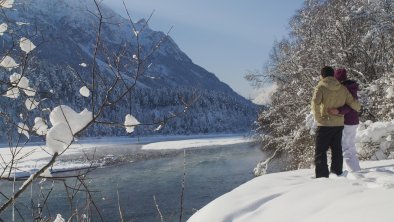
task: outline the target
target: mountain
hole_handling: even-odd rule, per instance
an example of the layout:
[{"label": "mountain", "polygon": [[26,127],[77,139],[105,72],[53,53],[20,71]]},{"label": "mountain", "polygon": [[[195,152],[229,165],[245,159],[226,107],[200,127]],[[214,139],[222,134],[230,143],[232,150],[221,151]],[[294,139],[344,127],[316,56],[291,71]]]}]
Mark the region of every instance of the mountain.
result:
[{"label": "mountain", "polygon": [[[257,106],[236,93],[227,85],[219,80],[214,74],[197,65],[183,52],[179,48],[175,42],[163,32],[150,29],[146,21],[142,19],[133,23],[117,14],[107,6],[100,4],[100,12],[104,19],[101,29],[100,42],[97,53],[95,53],[95,46],[99,24],[98,12],[94,0],[20,0],[15,3],[15,10],[4,10],[2,21],[8,24],[8,33],[4,33],[0,49],[2,54],[10,52],[10,46],[21,36],[28,36],[38,47],[32,53],[28,61],[28,69],[24,70],[32,85],[41,91],[35,96],[44,101],[40,103],[41,108],[52,107],[57,104],[65,104],[75,108],[80,107],[90,108],[90,99],[80,96],[79,89],[84,85],[81,81],[88,81],[93,66],[97,68],[103,85],[111,83],[115,76],[113,66],[107,64],[118,57],[123,70],[118,73],[128,83],[132,82],[132,78],[126,76],[138,66],[129,58],[134,58],[137,52],[141,59],[154,52],[145,63],[145,72],[138,80],[136,90],[124,98],[115,106],[105,111],[103,118],[123,123],[125,115],[131,112],[141,122],[158,121],[172,112],[181,111],[183,107],[179,96],[185,100],[199,97],[186,114],[174,119],[158,132],[154,132],[148,127],[138,129],[137,134],[150,134],[154,133],[173,134],[243,132],[249,130],[257,115]],[[16,106],[12,99],[1,97],[2,110],[15,109],[12,115],[15,122],[20,121],[20,113],[26,112],[23,106]],[[102,135],[106,133],[113,135],[123,135],[125,130],[97,125],[88,131],[86,135]],[[1,70],[0,77],[5,83],[12,72]],[[139,49],[132,25],[138,30],[144,29],[138,35]],[[156,45],[163,39],[165,40],[156,51]],[[105,93],[105,87],[97,87],[101,93]],[[124,50],[122,56],[115,57],[120,50]],[[19,53],[16,46],[11,52],[15,54]],[[34,115],[43,115],[37,110],[33,110]],[[22,56],[15,56],[16,60],[22,61]],[[8,88],[2,84],[2,93]],[[95,55],[97,59],[96,65],[92,62]],[[131,99],[132,105],[126,105]],[[97,100],[104,99],[97,96]],[[47,89],[51,89],[50,94]]]}]

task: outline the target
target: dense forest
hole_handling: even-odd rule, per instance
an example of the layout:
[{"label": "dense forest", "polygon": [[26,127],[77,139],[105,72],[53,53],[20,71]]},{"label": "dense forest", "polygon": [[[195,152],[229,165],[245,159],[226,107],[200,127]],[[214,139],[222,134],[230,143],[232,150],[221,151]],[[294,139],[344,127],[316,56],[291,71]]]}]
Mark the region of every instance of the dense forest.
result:
[{"label": "dense forest", "polygon": [[[258,113],[258,107],[250,102],[220,91],[197,88],[193,89],[180,86],[179,87],[143,88],[138,88],[113,106],[106,110],[100,118],[101,122],[110,121],[115,124],[95,124],[84,132],[82,136],[128,136],[122,124],[126,114],[131,113],[142,123],[131,136],[174,134],[184,134],[233,133],[250,131]],[[45,70],[40,70],[30,75],[35,76],[31,83],[38,92],[35,98],[39,98],[38,109],[28,110],[25,103],[27,96],[22,95],[18,98],[0,97],[2,112],[10,114],[12,121],[16,123],[22,120],[26,120],[28,126],[34,126],[34,117],[42,117],[45,122],[49,122],[49,112],[48,107],[54,107],[59,104],[68,104],[78,112],[82,111],[80,107],[90,107],[91,100],[81,95],[79,91],[81,84],[74,84],[79,81],[68,71],[60,67],[56,68],[48,65]],[[1,120],[6,127],[1,128],[1,137],[5,142],[10,132],[16,133],[13,124],[7,124],[8,119]],[[9,74],[3,74],[2,79],[6,80]],[[44,73],[57,73],[54,75],[48,75]],[[159,130],[158,125],[162,125]],[[162,123],[165,119],[169,120]]]}]

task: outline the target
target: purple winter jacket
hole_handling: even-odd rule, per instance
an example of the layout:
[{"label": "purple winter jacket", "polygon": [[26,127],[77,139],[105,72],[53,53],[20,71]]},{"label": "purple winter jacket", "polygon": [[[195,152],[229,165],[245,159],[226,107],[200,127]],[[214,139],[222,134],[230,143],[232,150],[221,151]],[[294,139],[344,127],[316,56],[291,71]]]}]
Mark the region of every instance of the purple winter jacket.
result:
[{"label": "purple winter jacket", "polygon": [[[355,125],[359,124],[359,120],[358,113],[347,105],[344,106],[339,108],[338,107],[339,113],[344,115],[344,124],[347,125]],[[355,81],[351,80],[346,80],[341,83],[345,86],[355,99],[358,99],[357,92],[359,89],[358,85]]]}]

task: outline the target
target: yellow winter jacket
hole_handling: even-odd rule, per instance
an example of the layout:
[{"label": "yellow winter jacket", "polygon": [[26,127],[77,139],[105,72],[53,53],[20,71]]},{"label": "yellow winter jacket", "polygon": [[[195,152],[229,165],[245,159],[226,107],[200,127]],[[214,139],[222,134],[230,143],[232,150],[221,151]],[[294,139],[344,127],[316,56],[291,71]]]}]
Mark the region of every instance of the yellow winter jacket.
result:
[{"label": "yellow winter jacket", "polygon": [[356,111],[360,113],[361,106],[359,102],[355,100],[349,91],[338,81],[333,77],[329,76],[324,78],[320,80],[318,84],[315,88],[311,104],[312,112],[316,121],[318,126],[344,126],[344,116],[339,114],[337,115],[331,115],[327,113],[327,108],[338,108],[343,106],[346,104]]}]

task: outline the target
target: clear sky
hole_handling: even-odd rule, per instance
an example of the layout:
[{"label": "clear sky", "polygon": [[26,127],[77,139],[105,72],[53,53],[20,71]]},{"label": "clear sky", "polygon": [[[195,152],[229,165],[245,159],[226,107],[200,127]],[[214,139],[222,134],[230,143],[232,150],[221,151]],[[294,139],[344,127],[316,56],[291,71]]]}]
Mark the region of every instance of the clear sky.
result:
[{"label": "clear sky", "polygon": [[[154,30],[167,32],[171,26],[175,26],[170,35],[182,50],[196,63],[214,74],[222,81],[226,83],[245,98],[254,98],[257,94],[243,77],[247,70],[261,69],[267,61],[274,41],[279,40],[289,32],[289,20],[302,5],[304,0],[124,0],[133,19],[137,21],[141,18],[147,18],[154,9],[155,11],[149,25]],[[121,0],[104,0],[104,2],[122,15],[126,14]]]}]

